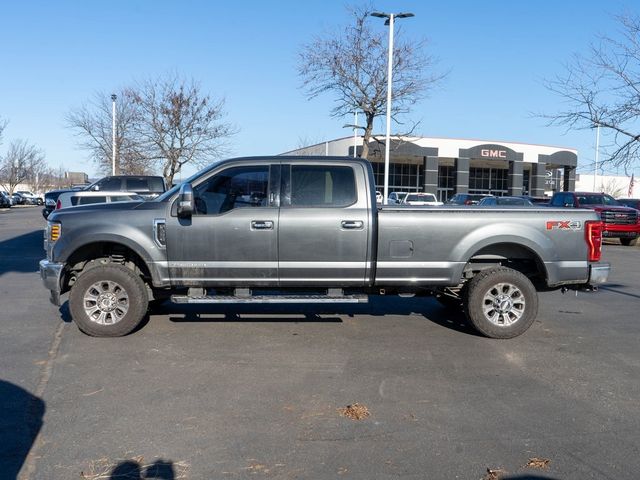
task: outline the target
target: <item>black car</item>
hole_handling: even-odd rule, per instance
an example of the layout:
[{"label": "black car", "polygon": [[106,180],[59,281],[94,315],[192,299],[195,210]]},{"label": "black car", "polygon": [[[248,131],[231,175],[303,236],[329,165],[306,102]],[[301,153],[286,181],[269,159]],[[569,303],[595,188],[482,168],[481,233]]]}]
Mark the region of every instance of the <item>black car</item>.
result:
[{"label": "black car", "polygon": [[618,198],[620,199],[616,199],[619,203],[625,206],[633,208],[637,210],[640,210],[640,199],[622,199]]},{"label": "black car", "polygon": [[76,187],[71,189],[63,189],[53,190],[45,193],[44,200],[44,208],[42,212],[43,217],[46,219],[52,211],[56,209],[56,203],[58,198],[60,194],[67,192],[79,190]]},{"label": "black car", "polygon": [[447,201],[446,204],[451,205],[478,205],[479,201],[486,197],[488,197],[491,195],[481,194],[477,194],[457,193]]},{"label": "black car", "polygon": [[13,202],[9,196],[3,192],[0,192],[0,208],[9,208],[11,207]]},{"label": "black car", "polygon": [[166,188],[164,178],[160,176],[146,176],[124,175],[119,175],[115,176],[107,176],[95,182],[86,188],[88,190],[123,191],[135,193],[141,196],[146,200],[154,198],[165,192]]}]

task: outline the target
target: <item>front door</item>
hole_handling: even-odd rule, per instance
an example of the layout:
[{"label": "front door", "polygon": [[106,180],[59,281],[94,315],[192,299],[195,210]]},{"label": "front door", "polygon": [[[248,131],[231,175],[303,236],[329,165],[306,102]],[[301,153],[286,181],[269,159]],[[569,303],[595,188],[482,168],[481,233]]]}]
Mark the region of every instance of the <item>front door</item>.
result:
[{"label": "front door", "polygon": [[168,268],[174,286],[276,286],[278,281],[278,215],[277,196],[272,193],[272,185],[279,185],[279,166],[262,163],[248,163],[232,166],[222,167],[211,175],[193,184],[195,210],[190,219],[180,219],[175,214],[175,207],[166,224]]}]

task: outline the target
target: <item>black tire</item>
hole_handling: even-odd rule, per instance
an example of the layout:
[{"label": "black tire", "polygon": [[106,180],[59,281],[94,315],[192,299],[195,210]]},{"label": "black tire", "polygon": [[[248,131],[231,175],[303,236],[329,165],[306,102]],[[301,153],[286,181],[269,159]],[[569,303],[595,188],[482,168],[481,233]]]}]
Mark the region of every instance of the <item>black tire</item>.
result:
[{"label": "black tire", "polygon": [[620,238],[620,241],[623,246],[635,246],[637,243],[638,238]]},{"label": "black tire", "polygon": [[465,312],[472,325],[482,334],[490,338],[503,339],[513,338],[522,334],[531,326],[537,316],[538,304],[537,292],[531,281],[523,274],[515,270],[503,266],[482,271],[473,277],[468,284],[468,290],[465,303]]},{"label": "black tire", "polygon": [[69,306],[72,317],[79,329],[87,335],[99,337],[116,337],[126,335],[135,329],[142,321],[147,311],[148,297],[146,286],[141,277],[127,267],[117,264],[108,264],[91,267],[82,272],[72,287],[69,298]]}]

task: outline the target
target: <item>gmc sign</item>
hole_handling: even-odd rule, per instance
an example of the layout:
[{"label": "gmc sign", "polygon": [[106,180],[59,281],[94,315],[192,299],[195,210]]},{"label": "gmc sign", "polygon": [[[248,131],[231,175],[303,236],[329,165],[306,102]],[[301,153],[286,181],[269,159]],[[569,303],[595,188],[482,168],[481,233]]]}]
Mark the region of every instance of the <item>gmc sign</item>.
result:
[{"label": "gmc sign", "polygon": [[496,158],[505,159],[507,158],[507,154],[506,150],[481,149],[481,157],[490,158]]}]

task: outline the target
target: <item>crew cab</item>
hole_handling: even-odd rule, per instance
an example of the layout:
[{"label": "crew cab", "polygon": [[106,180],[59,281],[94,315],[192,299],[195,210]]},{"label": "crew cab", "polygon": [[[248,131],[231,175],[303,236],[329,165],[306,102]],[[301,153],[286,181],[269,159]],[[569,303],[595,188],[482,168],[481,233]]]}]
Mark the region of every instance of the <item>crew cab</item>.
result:
[{"label": "crew cab", "polygon": [[623,246],[636,245],[638,236],[640,236],[640,217],[639,213],[636,209],[625,206],[611,196],[604,193],[582,192],[556,192],[552,197],[549,205],[552,207],[565,207],[589,209],[596,211],[599,215],[603,224],[603,237],[608,238],[618,238]]},{"label": "crew cab", "polygon": [[590,289],[608,280],[610,265],[601,262],[601,223],[596,213],[588,210],[515,208],[377,206],[373,169],[367,160],[341,157],[252,157],[217,162],[152,201],[79,206],[50,213],[45,231],[46,258],[40,262],[40,274],[54,304],[60,305],[62,295],[69,292],[69,311],[80,330],[93,336],[120,336],[131,332],[144,319],[149,302],[170,298],[175,303],[366,303],[370,295],[434,295],[443,303],[462,309],[478,331],[492,338],[511,338],[525,332],[536,318],[538,305],[537,289]]}]

